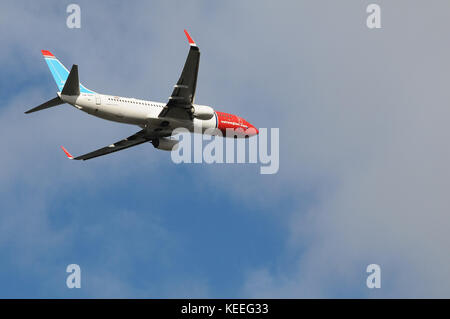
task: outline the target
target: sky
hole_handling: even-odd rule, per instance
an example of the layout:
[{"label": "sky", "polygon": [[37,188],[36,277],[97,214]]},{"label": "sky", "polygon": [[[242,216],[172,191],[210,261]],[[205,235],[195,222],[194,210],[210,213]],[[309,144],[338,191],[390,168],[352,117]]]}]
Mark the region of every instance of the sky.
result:
[{"label": "sky", "polygon": [[[81,9],[81,29],[68,29],[66,8],[72,1],[2,1],[0,5],[0,68],[0,132],[4,143],[0,164],[0,298],[381,298],[450,297],[450,198],[449,103],[450,45],[447,39],[449,3],[445,1],[308,1],[133,1],[76,1]],[[182,29],[187,29],[202,51],[195,102],[212,106],[217,110],[240,115],[259,128],[280,128],[280,165],[277,174],[261,175],[257,164],[174,164],[168,152],[159,151],[147,144],[85,162],[68,161],[59,146],[63,145],[78,156],[136,133],[137,127],[105,121],[82,113],[67,104],[26,116],[23,112],[54,97],[57,89],[39,50],[50,50],[68,67],[78,63],[81,83],[96,92],[165,102],[179,76],[189,48]],[[366,25],[368,4],[380,4],[382,29],[369,29]],[[381,289],[371,289],[366,286],[367,264],[381,266]],[[66,266],[77,263],[81,269],[81,289],[68,289]]]}]

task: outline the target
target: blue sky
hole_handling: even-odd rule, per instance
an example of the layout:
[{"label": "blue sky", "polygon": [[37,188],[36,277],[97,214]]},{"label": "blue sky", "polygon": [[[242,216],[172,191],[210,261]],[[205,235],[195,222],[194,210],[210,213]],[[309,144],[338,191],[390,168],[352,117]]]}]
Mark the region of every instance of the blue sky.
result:
[{"label": "blue sky", "polygon": [[[365,25],[367,1],[280,1],[217,2],[139,1],[128,3],[109,1],[77,1],[81,8],[81,30],[66,28],[66,2],[3,1],[0,7],[0,35],[2,39],[0,89],[0,130],[5,144],[0,161],[0,297],[64,298],[145,297],[448,297],[450,292],[450,258],[446,252],[449,242],[449,181],[447,140],[450,92],[447,88],[449,44],[445,41],[450,4],[422,5],[405,1],[381,1],[383,29],[370,31]],[[67,66],[78,63],[81,82],[97,92],[161,101],[165,101],[179,75],[189,49],[182,29],[188,29],[202,51],[196,101],[243,117],[259,128],[280,127],[280,171],[274,175],[259,175],[259,165],[239,165],[173,164],[168,153],[156,150],[149,144],[83,163],[68,160],[58,147],[63,144],[74,154],[82,154],[135,133],[136,128],[93,118],[66,105],[26,116],[22,112],[55,96],[56,87],[39,50],[49,49]],[[366,266],[373,262],[382,266],[382,288],[375,291],[366,288]],[[82,289],[68,289],[65,285],[67,264],[78,263],[82,270]]]}]

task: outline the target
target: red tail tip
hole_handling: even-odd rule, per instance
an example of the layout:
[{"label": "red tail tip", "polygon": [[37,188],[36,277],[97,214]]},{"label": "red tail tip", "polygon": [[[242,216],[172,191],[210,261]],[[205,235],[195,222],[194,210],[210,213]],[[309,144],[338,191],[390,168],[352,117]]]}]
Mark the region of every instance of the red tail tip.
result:
[{"label": "red tail tip", "polygon": [[45,56],[49,56],[54,57],[54,56],[50,51],[46,50],[41,50],[42,54]]}]

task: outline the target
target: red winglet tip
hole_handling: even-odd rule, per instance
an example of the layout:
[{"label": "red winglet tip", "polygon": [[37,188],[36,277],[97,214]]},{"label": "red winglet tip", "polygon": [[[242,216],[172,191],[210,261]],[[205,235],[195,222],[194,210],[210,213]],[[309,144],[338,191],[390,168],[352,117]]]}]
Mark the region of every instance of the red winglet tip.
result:
[{"label": "red winglet tip", "polygon": [[54,56],[50,51],[46,50],[41,50],[42,54],[45,56],[49,56],[54,57]]},{"label": "red winglet tip", "polygon": [[188,40],[189,44],[193,45],[197,45],[195,43],[185,28],[184,31],[184,32]]},{"label": "red winglet tip", "polygon": [[62,145],[61,147],[62,149],[66,155],[69,159],[73,159],[73,157]]}]

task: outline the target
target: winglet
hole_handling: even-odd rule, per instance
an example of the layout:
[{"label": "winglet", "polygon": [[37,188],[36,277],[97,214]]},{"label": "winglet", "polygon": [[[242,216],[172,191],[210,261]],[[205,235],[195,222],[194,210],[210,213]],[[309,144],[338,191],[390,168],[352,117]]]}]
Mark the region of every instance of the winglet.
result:
[{"label": "winglet", "polygon": [[193,40],[185,28],[184,31],[184,32],[187,38],[190,45],[192,46],[196,46],[195,42]]},{"label": "winglet", "polygon": [[73,159],[75,158],[62,146],[61,147],[62,149],[68,158],[72,160]]}]

